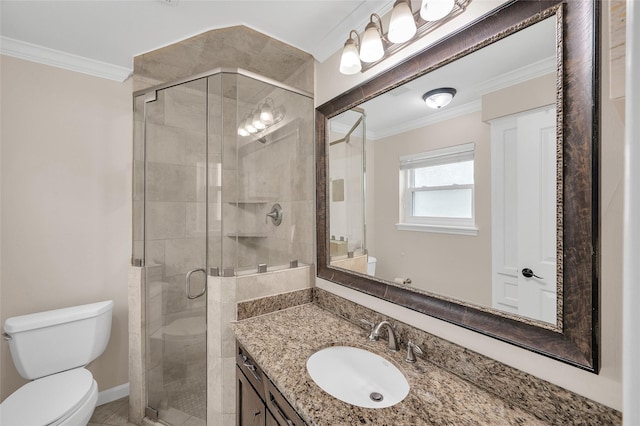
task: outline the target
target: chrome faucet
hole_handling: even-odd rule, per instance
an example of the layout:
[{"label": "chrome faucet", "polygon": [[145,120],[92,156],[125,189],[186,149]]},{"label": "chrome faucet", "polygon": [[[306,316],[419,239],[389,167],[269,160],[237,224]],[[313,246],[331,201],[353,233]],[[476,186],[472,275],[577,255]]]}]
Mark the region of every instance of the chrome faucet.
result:
[{"label": "chrome faucet", "polygon": [[381,329],[385,326],[387,327],[388,335],[388,346],[390,351],[396,352],[398,349],[397,340],[393,326],[386,320],[382,321],[374,327],[373,327],[371,332],[369,336],[369,340],[373,341],[377,341],[379,338]]}]

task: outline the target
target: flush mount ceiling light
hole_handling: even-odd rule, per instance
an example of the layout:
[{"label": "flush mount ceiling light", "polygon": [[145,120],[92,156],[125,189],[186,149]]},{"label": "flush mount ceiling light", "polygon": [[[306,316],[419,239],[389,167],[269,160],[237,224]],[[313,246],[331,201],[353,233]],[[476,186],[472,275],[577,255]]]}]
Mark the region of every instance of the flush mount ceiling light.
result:
[{"label": "flush mount ceiling light", "polygon": [[388,34],[384,32],[380,16],[375,13],[371,15],[361,39],[357,31],[352,29],[342,51],[339,69],[342,74],[349,75],[365,71],[384,59],[390,56],[426,34],[464,12],[467,5],[473,0],[421,0],[421,9],[414,14],[411,8],[411,0],[396,0],[390,15]]},{"label": "flush mount ceiling light", "polygon": [[455,88],[438,88],[425,93],[422,98],[428,107],[435,109],[439,109],[449,104],[457,92]]},{"label": "flush mount ceiling light", "polygon": [[455,0],[422,0],[420,11],[420,17],[426,21],[437,21],[447,16],[454,8],[455,4]]}]

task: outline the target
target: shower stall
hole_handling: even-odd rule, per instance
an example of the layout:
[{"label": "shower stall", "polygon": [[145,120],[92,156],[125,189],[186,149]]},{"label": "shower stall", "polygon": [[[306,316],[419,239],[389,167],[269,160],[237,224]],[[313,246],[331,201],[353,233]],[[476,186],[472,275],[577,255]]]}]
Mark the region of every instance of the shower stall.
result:
[{"label": "shower stall", "polygon": [[[345,256],[356,256],[365,254],[368,247],[366,229],[366,137],[366,112],[360,108],[352,108],[333,118],[329,121],[330,131],[330,140],[328,144],[330,189],[330,253],[332,260],[339,260]],[[343,262],[337,266],[351,268]]]},{"label": "shower stall", "polygon": [[133,250],[132,265],[144,268],[142,288],[143,336],[143,359],[147,417],[168,424],[190,420],[190,424],[207,424],[207,389],[213,388],[206,378],[222,381],[229,374],[210,375],[212,354],[207,354],[207,316],[222,306],[207,306],[207,277],[234,277],[313,263],[313,99],[308,93],[241,69],[218,69],[208,73],[134,93]]}]

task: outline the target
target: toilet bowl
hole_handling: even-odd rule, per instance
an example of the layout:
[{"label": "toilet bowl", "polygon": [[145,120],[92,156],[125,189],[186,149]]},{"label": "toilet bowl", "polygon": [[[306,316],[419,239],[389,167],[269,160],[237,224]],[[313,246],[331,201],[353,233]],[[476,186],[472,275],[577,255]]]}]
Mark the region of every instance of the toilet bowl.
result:
[{"label": "toilet bowl", "polygon": [[69,425],[86,425],[94,410],[98,395],[97,384],[89,371],[83,368],[75,369],[45,377],[28,383],[9,396],[1,405],[0,418],[0,424],[15,426],[52,425],[58,426]]},{"label": "toilet bowl", "polygon": [[5,334],[15,366],[21,376],[32,380],[13,393],[0,404],[0,424],[9,426],[71,426],[86,425],[93,414],[98,396],[98,386],[91,373],[83,367],[103,353],[110,335],[113,301],[97,303],[21,316],[7,319],[4,326]]}]

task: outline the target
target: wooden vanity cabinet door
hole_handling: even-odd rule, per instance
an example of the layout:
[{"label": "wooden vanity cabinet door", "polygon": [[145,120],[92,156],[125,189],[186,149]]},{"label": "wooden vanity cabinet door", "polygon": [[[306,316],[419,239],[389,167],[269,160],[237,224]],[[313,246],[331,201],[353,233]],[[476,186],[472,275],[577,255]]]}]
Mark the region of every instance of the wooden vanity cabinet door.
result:
[{"label": "wooden vanity cabinet door", "polygon": [[266,380],[265,387],[265,403],[269,412],[272,414],[276,421],[275,425],[282,426],[303,426],[306,424],[285,398],[270,380]]},{"label": "wooden vanity cabinet door", "polygon": [[266,412],[266,426],[280,426],[275,418],[272,413],[268,410]]},{"label": "wooden vanity cabinet door", "polygon": [[266,408],[263,401],[238,366],[236,366],[236,412],[237,426],[264,426],[266,421]]}]

